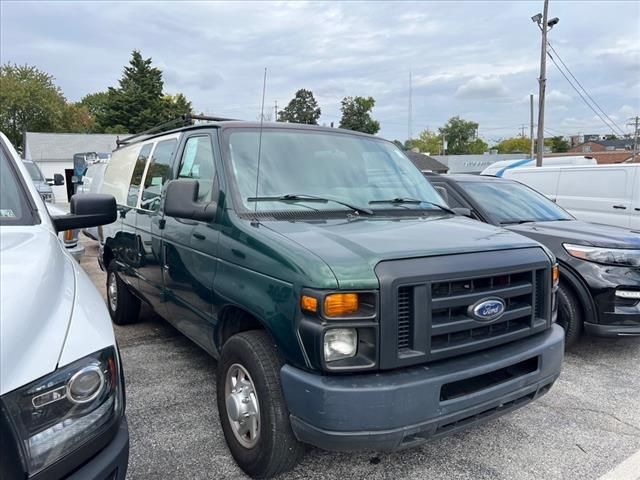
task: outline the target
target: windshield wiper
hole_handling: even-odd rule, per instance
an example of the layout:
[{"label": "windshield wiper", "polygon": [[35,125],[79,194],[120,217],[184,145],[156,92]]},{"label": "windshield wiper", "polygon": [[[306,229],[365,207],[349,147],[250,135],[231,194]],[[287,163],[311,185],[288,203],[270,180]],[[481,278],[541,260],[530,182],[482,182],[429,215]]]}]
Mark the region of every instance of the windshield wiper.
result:
[{"label": "windshield wiper", "polygon": [[537,219],[524,219],[522,220],[513,220],[500,222],[500,225],[512,225],[530,223],[534,223],[538,221]]},{"label": "windshield wiper", "polygon": [[333,202],[339,204],[359,213],[362,213],[368,215],[372,215],[375,213],[370,209],[357,206],[351,204],[337,199],[306,194],[283,194],[285,195],[268,196],[248,197],[247,201],[251,202],[272,201],[292,202],[301,201],[310,201],[326,203],[329,202]]},{"label": "windshield wiper", "polygon": [[456,215],[456,212],[449,208],[433,202],[416,199],[412,198],[404,197],[397,197],[392,199],[377,200],[373,200],[369,202],[370,206],[372,204],[387,203],[396,205],[407,204],[425,204],[436,207],[446,212]]}]

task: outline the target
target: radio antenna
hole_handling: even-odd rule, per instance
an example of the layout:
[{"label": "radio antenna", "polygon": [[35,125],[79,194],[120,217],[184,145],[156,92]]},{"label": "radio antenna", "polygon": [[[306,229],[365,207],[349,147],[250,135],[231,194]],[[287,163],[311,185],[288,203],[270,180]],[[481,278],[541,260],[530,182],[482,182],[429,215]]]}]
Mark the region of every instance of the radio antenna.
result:
[{"label": "radio antenna", "polygon": [[262,93],[261,112],[260,117],[259,138],[258,145],[257,162],[256,181],[255,196],[256,200],[254,203],[254,217],[251,223],[252,225],[257,227],[259,223],[257,216],[257,210],[258,200],[257,202],[259,183],[260,164],[261,156],[261,149],[263,128],[264,118],[264,108],[266,87],[267,71],[267,67],[264,68],[263,87]]}]

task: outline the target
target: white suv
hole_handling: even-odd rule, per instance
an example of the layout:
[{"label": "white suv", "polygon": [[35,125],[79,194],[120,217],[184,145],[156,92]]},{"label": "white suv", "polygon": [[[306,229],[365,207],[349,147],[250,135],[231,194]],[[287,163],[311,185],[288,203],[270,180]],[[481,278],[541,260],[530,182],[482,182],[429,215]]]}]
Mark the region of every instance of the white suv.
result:
[{"label": "white suv", "polygon": [[67,479],[125,479],[129,450],[129,436],[125,415],[124,383],[119,355],[108,312],[101,296],[86,274],[65,250],[56,234],[60,231],[110,223],[116,220],[115,200],[109,195],[88,195],[71,199],[71,215],[51,216],[32,182],[27,181],[28,172],[6,137],[0,134],[0,479]]}]

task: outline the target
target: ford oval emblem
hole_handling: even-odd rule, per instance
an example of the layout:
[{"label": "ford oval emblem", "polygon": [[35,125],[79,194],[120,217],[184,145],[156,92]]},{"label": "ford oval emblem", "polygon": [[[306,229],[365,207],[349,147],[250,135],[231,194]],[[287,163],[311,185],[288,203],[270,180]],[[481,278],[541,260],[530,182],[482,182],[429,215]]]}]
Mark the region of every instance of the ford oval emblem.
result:
[{"label": "ford oval emblem", "polygon": [[479,301],[470,307],[469,308],[471,317],[480,322],[491,322],[496,320],[504,314],[506,307],[504,300],[497,298],[486,298]]}]

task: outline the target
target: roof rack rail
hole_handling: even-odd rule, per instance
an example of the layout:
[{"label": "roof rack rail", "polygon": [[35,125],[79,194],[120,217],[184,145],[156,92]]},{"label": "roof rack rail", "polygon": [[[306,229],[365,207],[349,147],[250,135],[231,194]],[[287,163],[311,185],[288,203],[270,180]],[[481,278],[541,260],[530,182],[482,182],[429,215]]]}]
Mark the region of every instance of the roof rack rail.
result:
[{"label": "roof rack rail", "polygon": [[203,115],[191,114],[185,114],[177,118],[160,124],[141,132],[127,137],[123,139],[117,138],[116,141],[117,148],[129,144],[133,140],[142,136],[150,135],[164,130],[170,127],[178,127],[193,124],[195,120],[210,121],[232,121],[236,119]]}]

